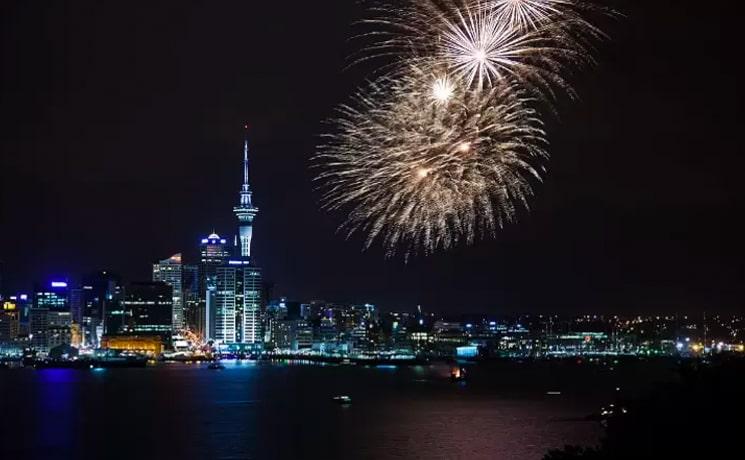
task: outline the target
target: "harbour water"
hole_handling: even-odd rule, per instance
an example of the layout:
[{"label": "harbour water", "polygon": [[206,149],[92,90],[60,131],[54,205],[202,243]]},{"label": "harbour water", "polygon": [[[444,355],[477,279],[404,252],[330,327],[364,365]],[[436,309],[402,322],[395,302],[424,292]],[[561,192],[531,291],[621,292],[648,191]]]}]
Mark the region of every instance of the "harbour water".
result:
[{"label": "harbour water", "polygon": [[[471,366],[467,383],[451,383],[447,365],[415,366],[357,366],[231,361],[221,370],[208,370],[206,364],[161,364],[146,368],[93,370],[57,369],[21,369],[0,371],[0,458],[151,459],[284,459],[307,458],[344,459],[437,458],[540,459],[548,449],[570,444],[596,444],[601,433],[600,425],[584,418],[607,401],[614,387],[624,380],[634,381],[632,368],[623,373],[603,366],[520,363]],[[333,402],[333,396],[349,395],[353,402],[347,406]]]}]

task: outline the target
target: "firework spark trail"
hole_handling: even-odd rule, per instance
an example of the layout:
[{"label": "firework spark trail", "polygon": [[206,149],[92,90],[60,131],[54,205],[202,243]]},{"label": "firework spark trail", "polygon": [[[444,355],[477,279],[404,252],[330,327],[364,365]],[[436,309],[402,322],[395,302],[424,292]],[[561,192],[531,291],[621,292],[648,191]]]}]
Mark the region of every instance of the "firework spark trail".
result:
[{"label": "firework spark trail", "polygon": [[366,234],[366,247],[380,240],[389,256],[401,251],[407,256],[448,248],[493,234],[504,224],[513,221],[519,208],[528,208],[533,186],[541,181],[547,156],[545,134],[535,108],[538,103],[550,105],[557,88],[573,96],[573,90],[564,78],[570,69],[592,61],[590,41],[604,36],[579,14],[586,6],[578,0],[405,0],[403,5],[380,4],[372,9],[373,17],[364,22],[374,30],[360,37],[369,42],[355,62],[383,56],[393,56],[395,63],[382,67],[373,82],[357,91],[349,104],[341,106],[313,161],[324,209],[345,211],[349,215],[340,228],[349,235],[357,232]]},{"label": "firework spark trail", "polygon": [[[424,61],[418,64],[423,65],[434,60],[438,64],[445,64],[467,76],[467,80],[477,88],[499,83],[505,79],[515,80],[547,99],[553,99],[556,88],[574,97],[574,92],[564,76],[570,70],[592,62],[590,42],[602,34],[574,12],[583,4],[568,0],[410,0],[396,5],[381,3],[371,9],[372,18],[363,22],[375,30],[361,36],[367,43],[360,55],[355,55],[354,63],[378,57],[396,56],[396,62]],[[522,27],[523,21],[534,26]]]},{"label": "firework spark trail", "polygon": [[559,18],[565,17],[571,14],[572,7],[577,3],[572,0],[494,0],[485,4],[487,9],[492,10],[498,20],[518,29],[527,30],[535,30],[540,28],[545,24]]},{"label": "firework spark trail", "polygon": [[[314,162],[322,169],[317,178],[320,182],[326,209],[347,209],[350,215],[342,227],[349,234],[359,231],[367,234],[366,247],[380,238],[390,256],[400,247],[406,255],[431,252],[438,248],[449,248],[460,242],[472,243],[476,237],[495,234],[496,229],[513,220],[518,207],[527,207],[532,191],[531,184],[540,180],[546,155],[543,128],[522,90],[506,85],[476,92],[468,90],[462,83],[442,73],[411,67],[408,77],[382,78],[356,94],[351,105],[343,106],[335,123],[340,131],[325,137],[325,142]],[[443,85],[449,89],[442,93]]]}]

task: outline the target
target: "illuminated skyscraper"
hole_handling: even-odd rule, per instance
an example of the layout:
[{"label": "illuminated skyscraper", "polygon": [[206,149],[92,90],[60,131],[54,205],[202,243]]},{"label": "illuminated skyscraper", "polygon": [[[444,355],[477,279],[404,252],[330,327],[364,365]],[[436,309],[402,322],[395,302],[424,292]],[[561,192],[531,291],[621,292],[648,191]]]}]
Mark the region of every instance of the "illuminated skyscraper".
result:
[{"label": "illuminated skyscraper", "polygon": [[242,342],[252,344],[263,342],[262,327],[262,273],[260,268],[253,266],[248,266],[243,268],[243,289]]},{"label": "illuminated skyscraper", "polygon": [[201,240],[200,249],[200,261],[202,265],[218,266],[224,264],[230,256],[230,253],[228,248],[226,239],[222,238],[214,232],[207,237]]},{"label": "illuminated skyscraper", "polygon": [[200,281],[200,292],[204,300],[199,302],[201,311],[198,317],[202,319],[199,331],[205,339],[225,344],[246,343],[253,344],[261,342],[262,309],[262,286],[261,269],[252,264],[251,254],[252,224],[258,210],[252,203],[252,193],[249,182],[248,144],[247,136],[244,140],[243,163],[243,181],[240,192],[240,200],[233,210],[239,222],[239,229],[234,254],[230,254],[225,245],[227,241],[214,234],[202,240],[201,252]]},{"label": "illuminated skyscraper", "polygon": [[197,321],[197,333],[205,340],[214,340],[215,336],[216,311],[215,306],[217,283],[217,268],[225,265],[230,255],[226,240],[213,232],[208,237],[201,240],[200,251],[199,283],[199,308],[196,315]]},{"label": "illuminated skyscraper", "polygon": [[248,146],[247,133],[244,142],[243,173],[243,183],[241,187],[239,204],[232,209],[239,221],[239,235],[240,257],[249,258],[251,254],[252,224],[255,217],[259,210],[252,202],[252,193],[249,182]]},{"label": "illuminated skyscraper", "polygon": [[252,265],[246,260],[230,260],[223,266],[216,268],[216,287],[213,305],[215,306],[215,332],[214,339],[223,343],[238,343],[255,344],[263,341],[262,330],[262,282],[261,269]]},{"label": "illuminated skyscraper", "polygon": [[71,319],[68,297],[68,283],[63,281],[53,281],[49,285],[36,287],[34,294],[34,303],[30,317],[30,332],[32,339],[32,346],[38,351],[45,353],[54,346],[64,343],[69,343]]},{"label": "illuminated skyscraper", "polygon": [[172,287],[173,297],[173,327],[176,332],[181,331],[184,326],[184,310],[182,282],[183,281],[182,260],[181,253],[174,255],[167,259],[162,260],[157,263],[153,264],[153,281],[158,281],[163,282]]},{"label": "illuminated skyscraper", "polygon": [[228,265],[216,268],[216,285],[214,299],[214,340],[223,343],[235,343],[237,338],[237,331],[236,326],[237,312],[236,269]]}]

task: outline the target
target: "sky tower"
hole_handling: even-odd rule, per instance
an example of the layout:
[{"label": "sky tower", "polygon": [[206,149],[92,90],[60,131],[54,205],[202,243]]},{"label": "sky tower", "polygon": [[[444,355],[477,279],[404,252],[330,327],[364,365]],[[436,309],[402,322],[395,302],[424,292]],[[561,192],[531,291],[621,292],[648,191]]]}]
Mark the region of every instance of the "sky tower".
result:
[{"label": "sky tower", "polygon": [[239,222],[239,235],[240,257],[250,257],[253,219],[260,210],[252,204],[252,192],[249,183],[248,148],[248,125],[245,125],[243,168],[243,183],[240,192],[240,199],[239,203],[233,210]]}]

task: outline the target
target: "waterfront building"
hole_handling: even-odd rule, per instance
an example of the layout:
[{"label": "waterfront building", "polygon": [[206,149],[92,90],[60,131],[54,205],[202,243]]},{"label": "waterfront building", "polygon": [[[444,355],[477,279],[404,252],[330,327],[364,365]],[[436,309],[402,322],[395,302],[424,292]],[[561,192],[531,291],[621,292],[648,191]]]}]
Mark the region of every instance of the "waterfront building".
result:
[{"label": "waterfront building", "polygon": [[3,306],[0,310],[0,343],[9,343],[15,341],[19,335],[20,323],[20,311],[16,302],[8,300],[0,302]]},{"label": "waterfront building", "polygon": [[179,333],[184,327],[184,303],[182,283],[183,282],[182,258],[180,253],[153,264],[153,269],[152,278],[154,282],[163,282],[171,286],[173,294],[173,316],[172,321],[174,330]]},{"label": "waterfront building", "polygon": [[214,298],[214,340],[225,344],[236,343],[255,344],[263,342],[262,327],[261,288],[262,284],[261,269],[250,265],[249,261],[231,260],[225,266],[216,268],[216,288]]},{"label": "waterfront building", "polygon": [[85,275],[82,280],[83,300],[84,304],[81,328],[82,341],[86,346],[95,347],[100,346],[100,340],[106,329],[106,322],[107,312],[120,310],[123,289],[120,275],[104,270]]},{"label": "waterfront building", "polygon": [[164,343],[163,338],[159,335],[108,335],[103,337],[102,342],[102,348],[112,350],[125,351],[158,355],[162,353],[164,349]]},{"label": "waterfront building", "polygon": [[80,287],[69,288],[69,301],[71,317],[72,323],[80,325],[83,321],[84,305],[85,307],[84,296],[84,290]]},{"label": "waterfront building", "polygon": [[47,351],[48,311],[49,309],[32,307],[30,311],[29,318],[29,336],[32,348],[43,353]]},{"label": "waterfront building", "polygon": [[237,313],[236,302],[236,298],[237,290],[236,281],[239,275],[236,273],[237,269],[231,266],[216,267],[216,288],[214,298],[214,336],[211,338],[220,343],[235,343],[237,335],[236,324],[236,317]]},{"label": "waterfront building", "polygon": [[[72,342],[72,329],[70,324],[63,326],[50,323],[46,333],[46,349],[51,350],[60,346],[70,346]],[[52,311],[50,315],[54,316]]]},{"label": "waterfront building", "polygon": [[243,268],[243,311],[242,342],[252,344],[263,342],[262,329],[262,273],[260,268],[253,266],[249,266]]},{"label": "waterfront building", "polygon": [[18,312],[19,320],[19,335],[26,336],[29,334],[28,329],[29,318],[31,309],[33,306],[33,296],[26,294],[9,295],[6,300],[14,303]]},{"label": "waterfront building", "polygon": [[200,255],[200,264],[198,272],[199,278],[199,305],[195,315],[196,321],[196,331],[205,341],[214,340],[215,332],[215,306],[217,282],[217,268],[226,264],[230,256],[226,240],[214,232],[207,237],[202,239],[199,249]]},{"label": "waterfront building", "polygon": [[132,318],[131,310],[127,309],[123,302],[118,304],[118,308],[111,308],[106,311],[105,323],[106,327],[104,331],[104,335],[121,334],[125,334],[131,332]]},{"label": "waterfront building", "polygon": [[293,348],[297,350],[311,349],[313,344],[313,328],[311,324],[304,320],[293,321],[294,333],[293,331],[294,339]]},{"label": "waterfront building", "polygon": [[[214,282],[209,273],[205,276],[206,283],[205,288],[208,307],[206,316],[210,325],[208,337],[221,344],[233,344],[238,343],[255,345],[265,342],[262,332],[263,316],[262,276],[261,269],[254,264],[251,257],[252,225],[258,210],[253,204],[249,176],[248,153],[248,141],[245,137],[243,155],[243,181],[239,194],[239,202],[233,209],[239,224],[235,254],[227,261],[224,257],[211,259],[213,264],[204,268],[214,273]],[[203,257],[203,266],[208,258]],[[211,293],[210,286],[215,286]]]},{"label": "waterfront building", "polygon": [[64,281],[53,281],[47,285],[35,287],[33,305],[30,315],[30,331],[32,346],[38,351],[46,353],[54,346],[70,343],[70,335],[71,317],[69,303],[68,283]]},{"label": "waterfront building", "polygon": [[37,286],[34,295],[34,308],[45,308],[49,310],[60,311],[69,311],[68,296],[68,283],[63,281],[53,281],[47,286]]},{"label": "waterfront building", "polygon": [[269,343],[271,348],[282,350],[288,350],[292,348],[294,339],[293,332],[293,326],[292,321],[288,321],[283,319],[276,319],[274,318],[269,322],[270,332],[271,330]]},{"label": "waterfront building", "polygon": [[192,331],[199,331],[198,326],[199,322],[197,314],[199,310],[200,291],[199,290],[199,270],[197,265],[184,264],[182,267],[182,289],[183,305],[184,327]]},{"label": "waterfront building", "polygon": [[127,314],[130,322],[126,329],[128,333],[143,335],[160,335],[166,343],[170,342],[173,332],[173,288],[164,282],[140,282],[131,284],[126,287],[122,308]]}]

